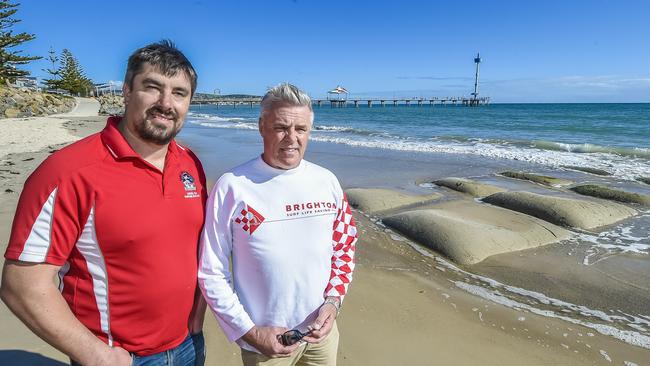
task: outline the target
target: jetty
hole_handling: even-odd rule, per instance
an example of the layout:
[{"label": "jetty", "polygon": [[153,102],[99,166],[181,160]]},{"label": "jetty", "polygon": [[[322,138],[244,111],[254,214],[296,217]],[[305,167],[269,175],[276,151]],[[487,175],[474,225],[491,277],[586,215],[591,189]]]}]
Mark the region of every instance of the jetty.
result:
[{"label": "jetty", "polygon": [[[371,107],[374,105],[383,107],[388,106],[396,107],[399,106],[432,106],[436,105],[443,106],[449,105],[454,106],[472,106],[487,105],[490,101],[489,97],[472,98],[460,97],[443,97],[419,98],[415,97],[413,98],[390,98],[392,99],[378,98],[346,99],[312,99],[312,104],[316,107],[329,106],[332,108],[355,107],[364,106]],[[200,99],[192,100],[191,105],[203,105],[228,106],[235,108],[239,106],[247,106],[251,108],[256,105],[260,104],[262,98],[246,99],[236,99],[216,98],[214,99]]]},{"label": "jetty", "polygon": [[[350,94],[346,88],[340,85],[333,89],[327,92],[327,99],[316,99],[312,98],[312,105],[318,107],[327,106],[328,105],[332,108],[342,108],[350,106],[357,108],[361,106],[366,106],[370,109],[374,105],[378,105],[382,107],[391,106],[395,107],[402,106],[410,107],[412,105],[420,107],[425,106],[468,106],[472,107],[486,105],[490,104],[490,97],[479,97],[479,67],[482,60],[478,52],[473,62],[476,64],[475,73],[474,91],[470,93],[471,97],[417,97],[407,98],[401,97],[397,98],[365,97],[349,98]],[[218,106],[231,106],[236,109],[239,106],[250,106],[250,108],[261,103],[262,97],[242,94],[220,95],[220,89],[215,89],[215,94],[197,93],[191,102],[191,104],[200,106],[205,104]]]},{"label": "jetty", "polygon": [[259,105],[261,102],[261,97],[254,98],[213,98],[197,99],[193,99],[191,102],[192,105],[214,105],[218,107],[221,106],[231,106],[235,108],[239,106],[248,106],[251,108],[255,105]]},{"label": "jetty", "polygon": [[423,106],[431,106],[438,105],[443,106],[447,105],[458,106],[476,106],[489,104],[491,98],[487,97],[474,98],[458,97],[443,97],[419,98],[392,98],[391,99],[379,98],[347,99],[313,99],[312,104],[319,107],[328,105],[333,108],[338,108],[352,106],[358,108],[361,104],[370,107],[377,105],[382,107],[389,106],[396,107],[400,105],[408,107],[412,105]]}]

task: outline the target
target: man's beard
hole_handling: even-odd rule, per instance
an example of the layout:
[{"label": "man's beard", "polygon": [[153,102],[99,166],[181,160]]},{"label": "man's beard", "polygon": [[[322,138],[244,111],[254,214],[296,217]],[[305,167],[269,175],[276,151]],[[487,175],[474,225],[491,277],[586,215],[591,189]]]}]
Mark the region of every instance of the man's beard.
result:
[{"label": "man's beard", "polygon": [[[178,116],[174,111],[170,110],[166,112],[158,107],[152,107],[146,111],[146,116],[142,122],[136,125],[136,130],[139,136],[144,140],[160,145],[166,145],[177,135],[180,130],[179,125]],[[156,112],[164,117],[173,120],[173,126],[169,129],[154,124],[151,120]]]}]

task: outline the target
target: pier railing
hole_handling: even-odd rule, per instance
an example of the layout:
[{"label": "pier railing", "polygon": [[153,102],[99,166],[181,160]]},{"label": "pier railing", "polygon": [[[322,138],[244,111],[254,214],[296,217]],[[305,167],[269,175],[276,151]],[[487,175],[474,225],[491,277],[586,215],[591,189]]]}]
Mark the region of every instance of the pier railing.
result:
[{"label": "pier railing", "polygon": [[[334,100],[336,99],[313,99],[311,103],[315,106],[320,107],[324,105],[338,108],[350,106],[357,107],[364,105],[371,108],[374,104],[382,107],[403,105],[406,106],[432,106],[436,105],[469,106],[476,106],[487,105],[490,101],[489,97],[472,98],[460,97],[433,97],[431,98],[370,98],[348,99]],[[230,99],[221,98],[217,99],[202,99],[192,100],[191,104],[196,105],[201,105],[232,106],[235,108],[239,106],[251,106],[260,104],[262,98],[248,99]]]},{"label": "pier railing", "polygon": [[206,105],[227,106],[231,106],[235,107],[240,106],[249,106],[252,108],[253,105],[259,105],[261,101],[261,98],[248,99],[244,99],[240,98],[234,99],[218,98],[220,99],[193,99],[191,102],[192,105]]},{"label": "pier railing", "polygon": [[330,99],[316,99],[312,100],[312,104],[316,106],[330,105],[330,107],[345,107],[350,106],[359,107],[359,105],[366,105],[368,108],[378,104],[382,107],[389,105],[395,106],[402,105],[408,106],[415,105],[419,106],[428,105],[451,105],[476,106],[489,104],[490,98],[488,97],[473,98],[457,97],[433,97],[431,98],[367,98],[334,100]]}]

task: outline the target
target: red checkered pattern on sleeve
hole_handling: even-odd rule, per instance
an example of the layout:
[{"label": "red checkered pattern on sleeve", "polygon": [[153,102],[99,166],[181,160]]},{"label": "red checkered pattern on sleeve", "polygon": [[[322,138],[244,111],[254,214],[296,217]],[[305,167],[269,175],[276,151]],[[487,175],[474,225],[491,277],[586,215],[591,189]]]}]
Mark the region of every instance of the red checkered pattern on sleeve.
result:
[{"label": "red checkered pattern on sleeve", "polygon": [[341,206],[333,225],[333,246],[334,252],[331,261],[332,261],[330,279],[325,291],[325,296],[331,296],[338,297],[342,300],[347,291],[347,288],[352,279],[352,275],[354,268],[354,258],[355,246],[358,236],[356,225],[346,196],[344,195]]}]

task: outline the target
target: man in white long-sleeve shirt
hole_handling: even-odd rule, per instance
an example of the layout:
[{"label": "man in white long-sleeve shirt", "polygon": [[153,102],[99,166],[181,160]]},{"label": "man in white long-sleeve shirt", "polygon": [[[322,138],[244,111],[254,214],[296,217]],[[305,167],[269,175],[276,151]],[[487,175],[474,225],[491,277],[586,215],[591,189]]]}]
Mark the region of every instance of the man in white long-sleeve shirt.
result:
[{"label": "man in white long-sleeve shirt", "polygon": [[303,159],[314,119],[310,98],[292,84],[281,84],[269,90],[262,100],[259,127],[264,143],[263,155],[234,168],[222,176],[214,186],[207,205],[206,221],[202,237],[199,270],[199,284],[208,303],[229,340],[236,341],[241,348],[243,365],[335,365],[338,342],[338,332],[335,320],[352,277],[354,248],[357,238],[356,228],[349,206],[336,177],[329,171]]}]

